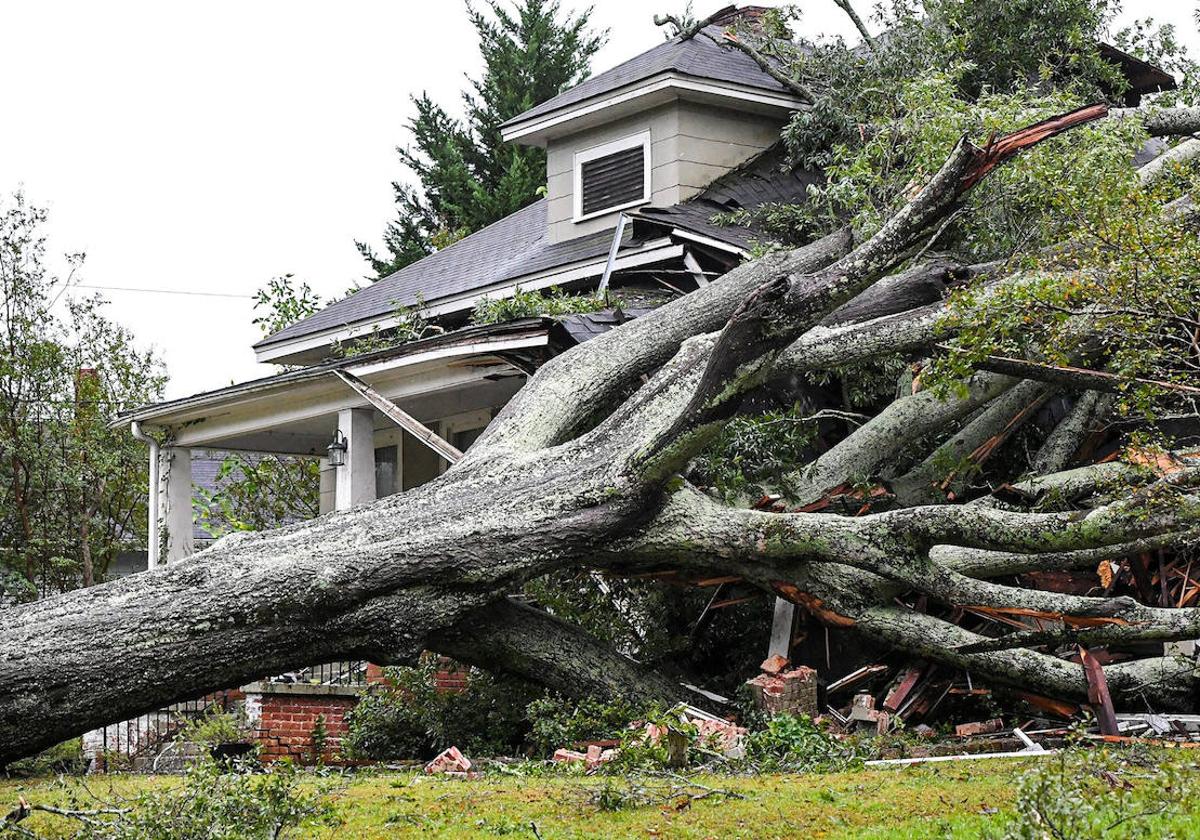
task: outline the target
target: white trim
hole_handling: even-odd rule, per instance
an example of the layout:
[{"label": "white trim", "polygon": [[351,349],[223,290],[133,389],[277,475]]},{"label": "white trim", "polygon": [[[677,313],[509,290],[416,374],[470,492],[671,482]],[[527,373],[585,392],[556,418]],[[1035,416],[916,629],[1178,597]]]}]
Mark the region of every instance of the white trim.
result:
[{"label": "white trim", "polygon": [[[652,165],[651,150],[652,140],[649,130],[575,152],[573,163],[573,221],[577,223],[641,205],[649,202],[651,194],[651,171]],[[640,198],[585,214],[582,209],[583,199],[582,168],[583,164],[615,153],[639,147],[643,148],[643,190]]]},{"label": "white trim", "polygon": [[[674,228],[671,232],[671,237],[685,239],[693,242],[724,251],[743,257],[747,256],[747,251],[737,246],[680,228]],[[651,217],[648,221],[655,221]]]},{"label": "white trim", "polygon": [[602,99],[587,100],[559,111],[501,128],[502,139],[507,142],[529,137],[528,143],[536,141],[536,136],[550,129],[599,111],[659,93],[685,93],[706,95],[774,110],[797,111],[804,105],[803,101],[785,92],[774,92],[735,83],[703,80],[669,71],[636,84]]},{"label": "white trim", "polygon": [[[227,390],[181,398],[159,406],[135,413],[136,421],[145,426],[161,427],[187,423],[210,413],[213,406],[227,407],[255,401],[273,392],[304,388],[314,384],[323,387],[334,378],[333,368],[315,372],[309,378],[278,381],[267,380],[259,383],[248,383],[244,389],[231,391]],[[506,351],[545,346],[550,342],[545,328],[539,328],[537,332],[498,339],[485,339],[475,342],[430,350],[419,353],[372,362],[344,365],[345,369],[360,377],[366,377],[462,356],[485,356]]]},{"label": "white trim", "polygon": [[[471,309],[483,297],[496,298],[511,297],[518,286],[525,291],[539,290],[601,274],[607,258],[602,257],[583,263],[559,267],[472,291],[427,307],[421,312],[430,317]],[[326,346],[335,340],[343,341],[370,333],[374,330],[391,328],[397,324],[396,316],[390,312],[386,315],[352,324],[340,326],[284,342],[254,349],[258,362],[286,361],[288,357]],[[646,243],[641,249],[619,256],[614,265],[614,270],[636,267],[648,263],[682,256],[684,246],[670,242],[669,238],[664,237]]]}]

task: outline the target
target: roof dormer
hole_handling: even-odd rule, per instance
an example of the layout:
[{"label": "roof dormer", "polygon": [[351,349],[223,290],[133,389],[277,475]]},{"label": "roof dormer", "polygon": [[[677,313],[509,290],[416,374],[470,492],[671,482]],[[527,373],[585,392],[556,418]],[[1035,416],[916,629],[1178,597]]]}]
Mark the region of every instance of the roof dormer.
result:
[{"label": "roof dormer", "polygon": [[613,228],[621,211],[644,205],[666,207],[695,195],[712,181],[775,143],[789,114],[803,103],[742,52],[719,44],[723,31],[738,15],[757,14],[760,8],[732,9],[693,37],[670,40],[519,115],[502,126],[504,139],[547,149],[547,218],[550,242],[561,242]]}]

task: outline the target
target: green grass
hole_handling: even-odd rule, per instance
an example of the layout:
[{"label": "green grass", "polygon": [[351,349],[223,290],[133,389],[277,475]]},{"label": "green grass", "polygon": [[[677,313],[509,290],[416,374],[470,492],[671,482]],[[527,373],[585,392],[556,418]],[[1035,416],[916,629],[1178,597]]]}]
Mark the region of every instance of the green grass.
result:
[{"label": "green grass", "polygon": [[[543,839],[600,838],[906,838],[979,837],[988,826],[994,828],[1012,816],[1019,778],[1036,764],[1053,758],[984,760],[826,774],[696,777],[705,785],[735,792],[744,798],[711,797],[688,804],[683,800],[602,811],[594,796],[605,784],[619,792],[628,789],[625,779],[544,775],[520,777],[490,773],[480,780],[467,781],[405,773],[360,773],[349,778],[313,779],[336,804],[339,826],[311,825],[287,836],[310,838],[386,838],[535,837],[531,823]],[[0,780],[0,813],[5,813],[20,793],[32,802],[63,805],[76,781],[34,780]],[[85,780],[94,794],[106,799],[128,795],[145,785],[175,785],[176,780],[164,777],[111,776]],[[1200,834],[1200,803],[1183,802],[1144,836],[1156,836],[1169,825],[1180,837]],[[60,820],[38,814],[23,824],[53,837]]]}]

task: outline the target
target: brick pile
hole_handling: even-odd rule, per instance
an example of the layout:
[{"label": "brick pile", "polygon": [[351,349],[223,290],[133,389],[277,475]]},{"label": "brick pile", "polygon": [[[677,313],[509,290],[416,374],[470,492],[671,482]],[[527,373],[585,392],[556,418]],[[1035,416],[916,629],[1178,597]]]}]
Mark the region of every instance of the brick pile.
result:
[{"label": "brick pile", "polygon": [[756,707],[769,715],[788,713],[796,715],[803,714],[815,719],[818,714],[817,673],[814,669],[804,666],[789,668],[790,662],[781,656],[774,656],[762,663],[762,673],[747,682]]}]

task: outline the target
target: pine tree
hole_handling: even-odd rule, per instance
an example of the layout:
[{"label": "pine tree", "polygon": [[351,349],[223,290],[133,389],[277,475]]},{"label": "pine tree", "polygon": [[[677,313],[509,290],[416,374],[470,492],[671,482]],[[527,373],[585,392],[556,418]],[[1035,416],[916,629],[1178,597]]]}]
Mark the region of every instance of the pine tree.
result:
[{"label": "pine tree", "polygon": [[487,0],[486,12],[468,4],[468,15],[478,34],[485,69],[481,79],[471,80],[470,89],[463,94],[465,120],[458,120],[424,94],[412,98],[416,113],[408,124],[415,142],[397,152],[420,186],[393,181],[397,214],[384,230],[383,241],[386,253],[380,254],[363,242],[355,243],[379,279],[533,202],[545,180],[545,151],[506,143],[500,138],[501,123],[575,85],[588,76],[590,60],[603,43],[606,33],[592,31],[588,25],[592,9],[563,15],[556,0],[517,0],[511,10],[496,0]]}]

